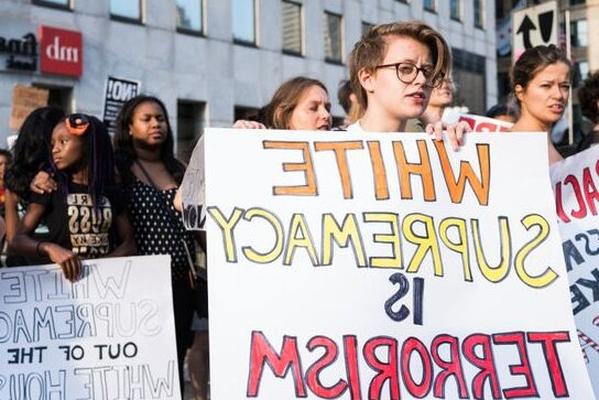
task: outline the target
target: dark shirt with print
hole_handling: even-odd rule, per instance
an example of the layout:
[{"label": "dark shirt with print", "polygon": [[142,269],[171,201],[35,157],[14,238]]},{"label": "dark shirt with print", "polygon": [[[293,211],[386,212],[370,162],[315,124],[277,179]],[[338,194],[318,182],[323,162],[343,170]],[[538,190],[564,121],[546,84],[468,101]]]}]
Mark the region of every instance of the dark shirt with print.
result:
[{"label": "dark shirt with print", "polygon": [[31,202],[41,204],[45,206],[44,216],[49,230],[47,241],[57,244],[72,251],[84,259],[97,258],[107,255],[114,247],[115,235],[113,224],[114,218],[124,211],[123,196],[116,187],[105,190],[104,195],[97,199],[95,207],[91,196],[88,192],[88,186],[70,182],[67,193],[61,189],[50,193],[31,195]]}]

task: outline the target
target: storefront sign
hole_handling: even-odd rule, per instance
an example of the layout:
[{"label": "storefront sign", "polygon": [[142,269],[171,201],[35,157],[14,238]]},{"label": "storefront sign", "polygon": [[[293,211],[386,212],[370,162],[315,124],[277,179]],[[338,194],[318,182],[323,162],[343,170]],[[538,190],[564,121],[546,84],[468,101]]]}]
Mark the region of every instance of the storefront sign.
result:
[{"label": "storefront sign", "polygon": [[0,56],[6,55],[5,65],[6,69],[29,71],[35,71],[37,68],[37,39],[33,33],[27,33],[20,38],[12,38],[0,36]]},{"label": "storefront sign", "polygon": [[61,75],[76,77],[81,77],[83,70],[83,57],[82,36],[80,32],[61,29],[44,26],[40,26],[40,69],[42,73]]}]

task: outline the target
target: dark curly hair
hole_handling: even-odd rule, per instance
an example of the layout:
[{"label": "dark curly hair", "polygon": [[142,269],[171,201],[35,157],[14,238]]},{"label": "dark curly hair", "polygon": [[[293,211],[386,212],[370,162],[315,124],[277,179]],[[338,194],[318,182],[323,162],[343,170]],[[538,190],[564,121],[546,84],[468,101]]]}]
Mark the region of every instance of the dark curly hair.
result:
[{"label": "dark curly hair", "polygon": [[515,93],[515,87],[519,85],[523,88],[526,88],[530,81],[534,79],[538,72],[550,65],[560,63],[567,65],[571,72],[572,68],[572,64],[561,49],[552,44],[548,46],[542,45],[527,49],[516,62],[512,68],[511,73],[511,79],[512,89]]},{"label": "dark curly hair", "polygon": [[167,127],[167,134],[166,139],[161,148],[161,159],[167,170],[173,177],[178,185],[180,185],[185,171],[185,167],[174,155],[174,137],[170,123],[167,110],[163,102],[156,97],[142,94],[134,97],[126,102],[121,109],[118,115],[116,123],[116,132],[113,139],[116,166],[122,180],[125,185],[131,184],[135,179],[131,171],[131,167],[133,163],[137,158],[133,143],[133,139],[129,134],[130,126],[133,120],[133,115],[137,107],[141,104],[147,102],[153,102],[160,106],[165,116]]},{"label": "dark curly hair", "polygon": [[599,70],[588,76],[588,77],[578,90],[578,96],[582,114],[595,124],[599,123]]},{"label": "dark curly hair", "polygon": [[50,141],[53,129],[64,119],[65,115],[64,111],[55,107],[43,107],[35,110],[28,115],[22,125],[19,131],[18,137],[12,150],[13,154],[13,161],[7,170],[5,176],[5,186],[22,198],[27,199],[30,193],[29,188],[30,183],[36,174],[41,170],[47,169],[51,167],[50,146]]}]

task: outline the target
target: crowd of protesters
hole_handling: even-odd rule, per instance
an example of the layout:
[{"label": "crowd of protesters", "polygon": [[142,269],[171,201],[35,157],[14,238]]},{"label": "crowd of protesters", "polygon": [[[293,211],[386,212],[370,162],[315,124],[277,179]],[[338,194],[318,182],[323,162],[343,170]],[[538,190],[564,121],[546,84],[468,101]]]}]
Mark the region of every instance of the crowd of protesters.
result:
[{"label": "crowd of protesters", "polygon": [[[198,399],[207,399],[208,366],[207,327],[199,321],[208,315],[191,277],[197,249],[206,249],[204,232],[196,234],[185,230],[175,199],[185,171],[185,165],[174,157],[174,139],[166,107],[158,97],[139,95],[123,105],[117,120],[117,131],[112,140],[101,122],[93,116],[82,114],[65,115],[59,108],[45,107],[35,110],[25,119],[11,152],[0,150],[0,194],[3,223],[0,227],[6,234],[8,266],[54,263],[60,265],[66,279],[73,281],[80,279],[83,259],[113,256],[166,254],[171,256],[171,277],[180,378],[186,353],[190,346],[189,365]],[[333,128],[329,92],[323,83],[312,77],[295,77],[282,84],[269,102],[252,119],[235,121],[234,128],[366,132],[428,132],[437,140],[448,140],[455,150],[460,147],[469,128],[466,123],[444,123],[444,111],[452,105],[454,93],[449,46],[440,33],[420,22],[401,22],[375,26],[356,43],[350,57],[349,80],[341,83],[337,97],[347,115],[343,125]],[[514,122],[513,131],[546,131],[550,164],[562,159],[550,138],[551,127],[563,116],[568,100],[572,66],[562,51],[554,46],[540,46],[526,51],[512,67],[513,101],[491,107],[486,116]],[[599,72],[595,72],[579,91],[582,111],[595,124],[590,142],[599,142]]]}]

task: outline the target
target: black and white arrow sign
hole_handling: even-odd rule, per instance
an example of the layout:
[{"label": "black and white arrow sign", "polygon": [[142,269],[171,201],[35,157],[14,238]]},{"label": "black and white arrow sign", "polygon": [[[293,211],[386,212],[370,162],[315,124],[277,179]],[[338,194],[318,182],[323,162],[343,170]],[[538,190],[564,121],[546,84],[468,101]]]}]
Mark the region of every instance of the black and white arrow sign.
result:
[{"label": "black and white arrow sign", "polygon": [[551,1],[537,6],[531,7],[514,12],[512,20],[513,24],[512,30],[513,34],[513,61],[517,60],[522,53],[527,49],[540,45],[558,44],[558,31],[559,27],[558,22],[558,7],[557,2]]}]

